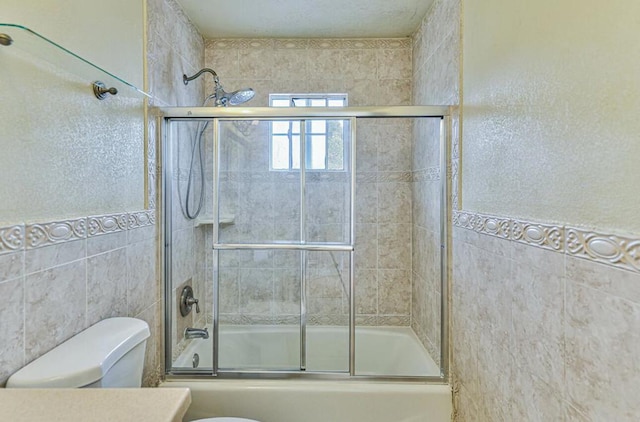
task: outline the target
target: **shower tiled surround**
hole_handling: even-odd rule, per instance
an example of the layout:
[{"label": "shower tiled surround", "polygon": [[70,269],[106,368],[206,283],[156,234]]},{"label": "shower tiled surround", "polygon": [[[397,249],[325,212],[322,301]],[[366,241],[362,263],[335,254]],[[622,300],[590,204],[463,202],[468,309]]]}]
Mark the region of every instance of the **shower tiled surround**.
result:
[{"label": "shower tiled surround", "polygon": [[[174,0],[147,0],[148,18],[148,49],[147,53],[149,86],[149,90],[153,97],[149,105],[153,107],[172,106],[191,106],[200,105],[203,97],[203,80],[194,81],[185,87],[182,80],[182,74],[192,75],[203,67],[204,53],[204,40]],[[178,174],[172,180],[170,193],[173,202],[172,221],[172,288],[170,294],[174,303],[172,323],[172,350],[179,350],[185,328],[205,325],[205,312],[198,314],[194,312],[183,318],[178,311],[178,299],[183,286],[191,285],[194,291],[194,297],[201,299],[204,295],[204,278],[196,273],[196,263],[194,252],[201,230],[195,228],[194,221],[184,218],[180,210],[178,199],[178,183],[182,187],[186,187],[185,176],[188,172],[188,153],[192,139],[192,133],[185,130],[185,136],[179,138],[182,142],[173,145],[172,155],[177,158],[177,147],[182,154],[181,162],[173,161]],[[148,123],[150,143],[149,147],[150,189],[155,190],[161,173],[156,174],[157,165],[156,154],[156,117],[151,112]],[[162,282],[158,280],[157,290],[161,291]],[[206,309],[208,304],[201,300],[201,307]],[[164,318],[164,313],[160,313],[157,318]]]},{"label": "shower tiled surround", "polygon": [[[412,145],[413,155],[413,179],[412,200],[413,204],[412,247],[414,255],[412,263],[412,279],[411,326],[435,360],[440,357],[441,337],[441,313],[440,246],[441,241],[440,224],[440,209],[441,201],[439,121],[426,120],[415,122]],[[460,66],[460,37],[459,26],[452,24],[459,20],[459,11],[456,1],[436,1],[412,38],[413,102],[418,105],[452,105],[452,162],[450,175],[453,179],[453,205],[457,204],[456,184],[459,139],[457,106],[460,102],[458,77]]]},{"label": "shower tiled surround", "polygon": [[[406,39],[216,39],[206,41],[205,65],[215,70],[227,91],[249,86],[257,92],[249,106],[267,106],[269,93],[347,93],[350,106],[411,104],[411,41]],[[412,126],[410,121],[401,119],[385,120],[361,120],[358,125],[356,191],[356,302],[357,323],[368,325],[411,325],[412,200]],[[256,240],[274,239],[281,235],[296,236],[295,226],[299,226],[299,177],[298,173],[269,171],[268,126],[259,124],[251,136],[260,142],[231,138],[230,145],[223,144],[223,167],[230,161],[234,167],[224,168],[221,177],[221,213],[235,215],[234,225],[221,227],[221,237],[246,240],[250,229]],[[295,323],[299,312],[299,286],[289,280],[297,274],[298,258],[292,254],[256,252],[251,256],[234,257],[227,251],[221,265],[221,309],[223,320],[232,323],[266,322]],[[344,285],[348,280],[348,261],[345,256],[331,257],[325,252],[309,260],[309,323],[346,325],[348,314],[348,301]],[[319,240],[326,240],[345,231],[348,220],[348,176],[340,173],[325,174],[309,172],[306,177],[310,198],[308,208],[315,211],[315,216],[310,216],[310,236]],[[212,241],[206,234],[207,246]],[[277,274],[290,274],[282,279]],[[212,301],[211,290],[206,297]]]},{"label": "shower tiled surround", "polygon": [[89,217],[71,220],[22,225],[0,228],[0,294],[5,300],[0,312],[0,383],[4,384],[9,375],[70,337],[102,319],[113,316],[132,316],[149,322],[152,336],[149,340],[145,375],[148,380],[159,375],[157,371],[159,354],[153,352],[160,349],[160,300],[155,273],[155,214],[152,210],[132,213]]}]

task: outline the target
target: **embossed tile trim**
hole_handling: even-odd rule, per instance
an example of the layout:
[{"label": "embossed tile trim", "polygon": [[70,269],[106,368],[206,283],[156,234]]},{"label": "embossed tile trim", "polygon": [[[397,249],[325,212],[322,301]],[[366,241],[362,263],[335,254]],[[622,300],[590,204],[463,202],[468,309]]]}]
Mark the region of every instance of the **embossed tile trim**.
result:
[{"label": "embossed tile trim", "polygon": [[26,248],[31,249],[44,246],[82,239],[86,239],[87,235],[87,218],[80,218],[78,219],[59,221],[41,224],[30,224],[26,226],[26,240],[27,238]]},{"label": "embossed tile trim", "polygon": [[205,49],[265,49],[271,48],[288,49],[410,49],[412,42],[410,38],[392,38],[370,39],[365,38],[345,39],[287,39],[271,38],[249,39],[238,38],[236,39],[211,39],[205,40]]},{"label": "embossed tile trim", "polygon": [[72,241],[84,239],[90,237],[142,227],[154,225],[156,221],[155,210],[151,209],[137,212],[84,217],[73,219],[49,222],[25,224],[4,227],[0,227],[0,255],[20,250],[31,249]]},{"label": "embossed tile trim", "polygon": [[94,216],[88,217],[88,237],[90,237],[127,230],[128,224],[128,213],[123,213],[121,214]]},{"label": "embossed tile trim", "polygon": [[2,254],[24,249],[25,241],[25,227],[26,226],[22,225],[9,226],[11,227],[0,228],[0,254]]},{"label": "embossed tile trim", "polygon": [[608,265],[619,268],[640,272],[640,238],[636,237],[602,233],[568,226],[527,222],[520,219],[492,216],[463,211],[453,211],[452,220],[454,226],[546,249]]},{"label": "embossed tile trim", "polygon": [[519,220],[512,220],[512,240],[527,244],[538,246],[545,249],[560,251],[564,251],[564,227],[553,225],[548,225],[521,221]]},{"label": "embossed tile trim", "polygon": [[640,271],[640,239],[635,239],[614,235],[586,231],[576,228],[566,227],[566,253],[573,256],[590,259],[599,262],[636,271]]},{"label": "embossed tile trim", "polygon": [[129,222],[128,229],[132,229],[154,225],[155,223],[155,210],[147,210],[139,212],[133,213],[128,214],[129,218]]}]

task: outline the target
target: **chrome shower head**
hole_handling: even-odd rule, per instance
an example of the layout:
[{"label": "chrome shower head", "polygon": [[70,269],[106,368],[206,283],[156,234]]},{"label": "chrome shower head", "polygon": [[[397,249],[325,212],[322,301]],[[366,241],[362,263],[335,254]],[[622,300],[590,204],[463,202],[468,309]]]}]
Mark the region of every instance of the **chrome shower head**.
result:
[{"label": "chrome shower head", "polygon": [[215,105],[225,107],[229,105],[233,106],[245,103],[253,98],[255,94],[254,90],[250,88],[245,88],[229,93],[225,92],[219,81],[219,78],[216,72],[208,68],[204,68],[189,78],[186,74],[183,74],[183,81],[186,86],[191,81],[199,77],[206,72],[211,73],[214,77],[214,93],[208,96],[203,102],[203,106],[210,100],[215,100]]},{"label": "chrome shower head", "polygon": [[223,106],[231,105],[232,106],[239,105],[251,100],[255,94],[254,90],[250,88],[245,88],[229,93],[225,92],[221,86],[217,96],[217,103]]}]

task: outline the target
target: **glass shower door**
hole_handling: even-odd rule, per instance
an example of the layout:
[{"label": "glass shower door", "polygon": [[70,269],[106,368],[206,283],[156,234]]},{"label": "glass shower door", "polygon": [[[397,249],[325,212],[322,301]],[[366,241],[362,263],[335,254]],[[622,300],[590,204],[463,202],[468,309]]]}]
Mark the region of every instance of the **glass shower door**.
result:
[{"label": "glass shower door", "polygon": [[[320,127],[318,121],[295,120],[221,119],[217,123],[214,145],[217,165],[214,174],[214,217],[219,223],[213,227],[214,251],[214,307],[213,324],[216,337],[213,357],[215,372],[308,371],[349,372],[349,337],[352,239],[351,220],[352,183],[350,169],[350,120],[322,121],[333,139],[322,138],[313,132]],[[316,352],[321,344],[326,351],[327,344],[332,344],[332,353]]]}]

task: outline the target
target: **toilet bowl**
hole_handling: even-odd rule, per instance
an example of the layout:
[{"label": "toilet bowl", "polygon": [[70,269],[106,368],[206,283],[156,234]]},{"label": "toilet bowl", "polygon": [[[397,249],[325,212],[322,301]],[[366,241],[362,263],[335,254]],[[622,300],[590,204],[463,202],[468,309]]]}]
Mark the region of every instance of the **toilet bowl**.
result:
[{"label": "toilet bowl", "polygon": [[[144,321],[134,318],[116,317],[102,320],[71,338],[30,363],[12,375],[6,382],[6,388],[140,388],[142,379],[146,342],[150,335],[148,324]],[[202,419],[193,422],[259,422],[255,420],[231,417],[218,417],[214,418]]]}]

